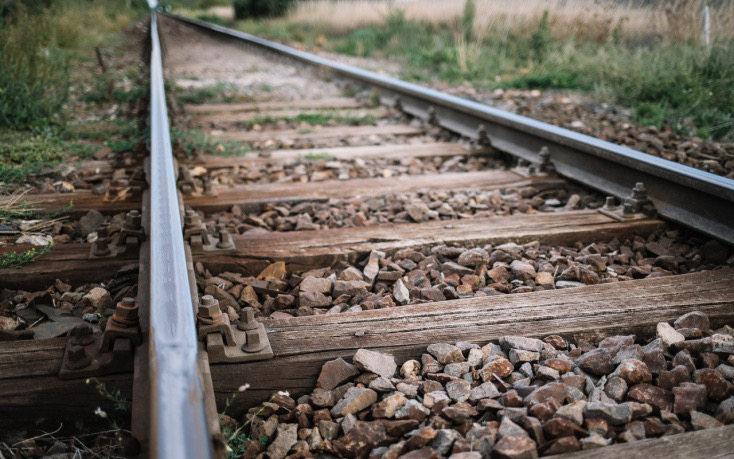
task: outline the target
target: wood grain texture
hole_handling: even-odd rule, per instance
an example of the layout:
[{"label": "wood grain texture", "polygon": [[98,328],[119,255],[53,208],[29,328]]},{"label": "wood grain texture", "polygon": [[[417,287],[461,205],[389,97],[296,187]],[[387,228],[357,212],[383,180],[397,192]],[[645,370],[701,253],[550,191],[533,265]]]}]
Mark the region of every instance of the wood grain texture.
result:
[{"label": "wood grain texture", "polygon": [[[39,256],[35,261],[17,269],[0,269],[0,288],[21,289],[31,291],[44,290],[54,283],[57,278],[75,287],[92,282],[101,282],[112,276],[122,267],[137,262],[137,254],[117,257],[88,259],[92,243],[68,243],[55,245],[50,252]],[[10,246],[0,246],[0,253],[13,251],[20,252],[25,251],[33,247],[29,243]]]},{"label": "wood grain texture", "polygon": [[190,104],[185,106],[185,110],[190,113],[212,113],[216,112],[223,113],[250,112],[256,112],[274,110],[280,110],[296,108],[311,109],[328,109],[351,108],[358,108],[362,106],[360,102],[352,98],[329,98],[325,99],[304,100],[288,101],[269,101],[249,103],[204,104],[192,105]]},{"label": "wood grain texture", "polygon": [[459,155],[471,155],[475,156],[488,153],[480,149],[471,150],[454,143],[430,142],[432,143],[337,147],[333,148],[286,149],[258,152],[252,152],[236,157],[226,156],[204,155],[204,160],[190,163],[203,166],[209,169],[227,168],[236,166],[247,167],[254,163],[285,161],[307,157],[311,155],[327,155],[338,160],[347,160],[359,158],[401,158],[447,157]]},{"label": "wood grain texture", "polygon": [[721,427],[686,433],[654,439],[648,439],[629,443],[612,445],[601,449],[597,449],[556,456],[565,459],[593,459],[606,458],[629,459],[650,459],[655,458],[678,459],[721,459],[734,457],[734,425]]},{"label": "wood grain texture", "polygon": [[[56,212],[68,206],[70,202],[73,202],[73,207],[67,214],[73,218],[77,218],[86,214],[89,210],[94,209],[105,215],[114,214],[120,212],[126,212],[133,209],[140,209],[141,205],[140,198],[131,197],[125,200],[121,200],[113,202],[105,202],[103,196],[95,195],[88,190],[82,190],[69,193],[65,193],[61,194],[57,193],[25,195],[23,199],[37,212]],[[0,206],[4,202],[0,199]]]},{"label": "wood grain texture", "polygon": [[265,141],[270,139],[275,140],[289,139],[296,140],[311,140],[329,138],[369,137],[375,135],[390,135],[413,136],[423,134],[426,130],[403,125],[387,125],[383,126],[361,126],[351,127],[347,126],[327,127],[305,132],[301,129],[262,131],[228,131],[221,133],[221,137],[231,140],[237,141],[248,142]]},{"label": "wood grain texture", "polygon": [[[265,321],[269,337],[276,357],[271,361],[242,364],[219,364],[211,367],[219,405],[242,384],[249,383],[252,387],[237,397],[233,414],[265,400],[275,390],[287,390],[296,396],[311,392],[324,362],[339,357],[350,359],[358,348],[367,348],[394,355],[399,363],[411,358],[418,358],[430,343],[465,341],[482,344],[505,335],[542,337],[555,333],[574,340],[582,338],[593,342],[615,334],[635,334],[640,337],[653,337],[657,322],[671,321],[688,312],[698,310],[708,314],[715,328],[734,321],[734,269],[715,271],[569,289],[467,299],[352,313]],[[358,332],[364,332],[363,336],[354,336]]]},{"label": "wood grain texture", "polygon": [[595,211],[574,211],[555,213],[519,214],[510,216],[448,221],[434,221],[417,224],[398,224],[313,231],[283,232],[233,236],[237,250],[235,254],[215,255],[200,255],[195,258],[216,273],[227,269],[255,275],[268,264],[275,261],[285,261],[289,272],[293,272],[332,265],[343,260],[354,263],[372,250],[379,250],[390,254],[402,248],[418,249],[442,244],[465,247],[509,242],[522,243],[533,241],[565,245],[577,242],[603,241],[635,234],[646,235],[665,224],[656,218],[620,223]]}]

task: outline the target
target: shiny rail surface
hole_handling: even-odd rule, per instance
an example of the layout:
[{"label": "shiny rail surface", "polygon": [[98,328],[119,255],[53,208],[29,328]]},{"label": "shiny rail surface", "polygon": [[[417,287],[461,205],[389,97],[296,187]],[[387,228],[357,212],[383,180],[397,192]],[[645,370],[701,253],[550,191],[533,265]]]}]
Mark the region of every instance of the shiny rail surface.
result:
[{"label": "shiny rail surface", "polygon": [[238,41],[310,65],[326,69],[339,76],[371,86],[377,90],[383,103],[397,104],[404,112],[423,119],[434,119],[437,124],[447,129],[473,139],[479,139],[484,131],[494,148],[532,162],[539,161],[538,153],[544,146],[548,148],[553,162],[559,174],[607,194],[622,198],[627,197],[636,183],[643,181],[659,215],[668,219],[734,245],[734,180],[729,179],[656,157],[625,147],[478,103],[327,59],[235,30],[193,19],[169,16],[221,37]]},{"label": "shiny rail surface", "polygon": [[150,344],[149,348],[150,414],[150,456],[156,458],[174,458],[206,459],[212,457],[205,410],[204,391],[198,369],[198,347],[190,286],[185,255],[180,208],[171,144],[163,78],[161,49],[158,34],[156,13],[151,15],[151,55],[150,68],[151,90],[151,161],[149,181],[151,194],[150,237]]}]

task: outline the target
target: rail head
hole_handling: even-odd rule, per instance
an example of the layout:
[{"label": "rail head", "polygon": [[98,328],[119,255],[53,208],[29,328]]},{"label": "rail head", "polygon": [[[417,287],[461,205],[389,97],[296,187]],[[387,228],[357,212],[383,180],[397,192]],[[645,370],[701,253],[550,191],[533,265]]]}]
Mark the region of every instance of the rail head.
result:
[{"label": "rail head", "polygon": [[479,126],[483,126],[492,145],[499,150],[533,162],[538,161],[540,148],[547,147],[559,174],[608,194],[621,198],[626,197],[637,182],[645,182],[649,196],[661,216],[697,230],[728,243],[734,245],[734,181],[719,176],[592,137],[475,102],[321,57],[239,31],[193,19],[169,16],[218,35],[241,40],[249,44],[309,65],[328,69],[338,75],[377,88],[383,101],[393,102],[399,99],[402,110],[412,115],[426,119],[434,115],[442,127],[474,139],[479,138]]},{"label": "rail head", "polygon": [[156,13],[151,13],[151,53],[150,68],[151,90],[151,149],[150,186],[151,193],[150,278],[150,352],[149,357],[151,449],[150,456],[156,458],[172,457],[191,459],[211,458],[212,454],[205,410],[204,391],[198,369],[198,346],[184,244],[164,87],[161,50],[158,34]]}]

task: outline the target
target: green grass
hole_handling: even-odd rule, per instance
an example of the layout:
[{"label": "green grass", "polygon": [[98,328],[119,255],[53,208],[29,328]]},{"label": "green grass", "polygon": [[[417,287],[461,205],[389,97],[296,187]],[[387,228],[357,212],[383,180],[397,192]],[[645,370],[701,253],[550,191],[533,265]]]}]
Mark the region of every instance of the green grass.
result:
[{"label": "green grass", "polygon": [[734,141],[734,43],[726,41],[714,42],[709,50],[694,42],[659,42],[651,44],[630,44],[620,39],[620,25],[610,30],[607,39],[593,40],[575,37],[562,41],[554,37],[550,10],[534,29],[515,33],[490,30],[480,36],[472,26],[472,11],[465,11],[464,16],[439,24],[430,24],[408,19],[399,9],[394,9],[383,25],[358,28],[344,32],[306,23],[288,23],[283,20],[257,21],[237,21],[237,28],[256,35],[287,42],[297,42],[352,56],[390,59],[401,63],[401,78],[419,82],[445,81],[452,83],[467,82],[480,89],[508,88],[581,90],[630,107],[635,121],[644,125],[669,125],[678,133],[725,141]]},{"label": "green grass", "polygon": [[189,104],[198,105],[208,103],[212,104],[221,103],[229,103],[238,102],[242,100],[244,96],[238,94],[234,85],[223,83],[219,84],[195,88],[184,88],[177,86],[173,87],[171,92],[179,103],[184,104]]},{"label": "green grass", "polygon": [[330,123],[349,126],[370,125],[376,125],[377,119],[376,115],[368,114],[360,116],[344,115],[337,113],[325,112],[323,113],[303,113],[293,116],[274,116],[270,115],[264,116],[257,116],[250,120],[241,122],[245,127],[250,128],[255,125],[259,125],[274,124],[279,122],[298,123],[306,123],[312,125],[326,125]]},{"label": "green grass", "polygon": [[66,140],[51,131],[21,131],[5,130],[0,132],[0,182],[11,183],[20,183],[24,181],[30,176],[39,174],[73,158],[82,159],[90,157],[100,147],[72,140]]},{"label": "green grass", "polygon": [[171,138],[174,143],[180,142],[185,152],[188,156],[194,156],[200,153],[221,156],[240,156],[252,151],[251,146],[244,143],[219,139],[213,139],[206,134],[198,130],[193,129],[183,130],[175,126],[171,128]]},{"label": "green grass", "polygon": [[24,252],[7,252],[0,255],[0,269],[17,269],[32,262],[37,258],[42,255],[50,252],[53,246],[53,242],[38,251],[34,248],[28,250]]}]

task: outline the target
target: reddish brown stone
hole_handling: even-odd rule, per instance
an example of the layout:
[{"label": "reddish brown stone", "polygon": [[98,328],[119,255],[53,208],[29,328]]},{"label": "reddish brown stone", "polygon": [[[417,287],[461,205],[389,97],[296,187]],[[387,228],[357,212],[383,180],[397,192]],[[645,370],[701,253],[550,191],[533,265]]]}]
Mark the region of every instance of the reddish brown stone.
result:
[{"label": "reddish brown stone", "polygon": [[565,339],[558,335],[551,335],[543,339],[544,342],[552,345],[555,349],[560,350],[567,350],[567,343]]},{"label": "reddish brown stone", "polygon": [[573,436],[568,436],[559,438],[545,451],[545,455],[552,455],[569,453],[581,450],[580,449],[580,445],[577,438]]},{"label": "reddish brown stone", "polygon": [[679,386],[672,389],[674,396],[674,412],[679,415],[687,414],[691,411],[703,411],[707,400],[706,386],[702,384],[687,383],[683,383]]},{"label": "reddish brown stone", "polygon": [[691,382],[689,368],[682,365],[679,365],[669,371],[664,371],[658,376],[657,383],[658,386],[666,390],[671,390],[684,382]]},{"label": "reddish brown stone", "polygon": [[537,445],[533,440],[526,436],[513,436],[509,437],[504,437],[496,443],[493,449],[493,457],[496,457],[500,459],[533,459],[537,457]]},{"label": "reddish brown stone", "polygon": [[318,425],[318,423],[322,420],[326,420],[331,421],[332,419],[331,415],[328,409],[321,409],[313,412],[313,421],[314,425]]},{"label": "reddish brown stone", "polygon": [[589,433],[589,435],[595,435],[605,436],[608,431],[608,425],[606,420],[599,418],[586,418],[583,424],[585,428]]},{"label": "reddish brown stone", "polygon": [[612,355],[606,348],[598,348],[584,354],[577,359],[577,363],[581,369],[589,373],[600,376],[610,374],[614,369]]},{"label": "reddish brown stone", "polygon": [[561,375],[569,372],[572,370],[572,366],[570,362],[564,359],[555,358],[551,358],[544,361],[543,363],[544,365],[554,369]]},{"label": "reddish brown stone", "polygon": [[535,404],[548,402],[552,400],[556,402],[560,405],[563,403],[565,396],[565,386],[563,383],[556,382],[552,383],[549,383],[535,390],[524,399],[524,406],[531,406]]},{"label": "reddish brown stone", "polygon": [[341,358],[339,358],[325,363],[322,368],[321,372],[317,381],[317,387],[328,390],[332,390],[337,387],[348,381],[359,374],[357,367],[347,362]]},{"label": "reddish brown stone", "polygon": [[660,411],[672,411],[673,407],[673,398],[672,393],[661,388],[644,383],[630,387],[632,388],[628,391],[627,400],[651,405],[656,413]]},{"label": "reddish brown stone", "polygon": [[438,453],[429,447],[425,447],[420,449],[415,450],[401,456],[397,459],[438,459],[439,457]]},{"label": "reddish brown stone", "polygon": [[529,409],[529,413],[533,416],[537,418],[542,422],[545,422],[552,418],[556,411],[553,407],[546,403],[541,403],[531,406]]},{"label": "reddish brown stone", "polygon": [[377,422],[357,422],[353,428],[344,436],[337,440],[332,442],[332,446],[341,453],[343,457],[359,459],[364,459],[368,457],[369,453],[373,448],[389,444],[391,440],[386,433],[383,423]]},{"label": "reddish brown stone", "polygon": [[714,369],[718,366],[721,362],[720,358],[716,354],[709,352],[704,352],[699,355],[702,364],[705,368]]},{"label": "reddish brown stone", "polygon": [[417,449],[422,448],[435,438],[437,434],[436,430],[429,426],[427,426],[422,428],[408,439],[405,446],[409,449]]},{"label": "reddish brown stone", "polygon": [[654,437],[658,437],[664,434],[669,427],[656,418],[648,418],[643,421],[645,432],[645,436],[648,438]]},{"label": "reddish brown stone", "polygon": [[706,368],[695,372],[694,377],[695,382],[706,386],[707,391],[710,398],[717,401],[721,401],[734,394],[734,385],[725,380],[722,375],[714,370]]},{"label": "reddish brown stone", "polygon": [[443,416],[447,418],[455,424],[459,424],[471,419],[471,417],[478,415],[478,411],[474,409],[471,405],[465,402],[460,402],[450,407],[444,408],[442,412]]},{"label": "reddish brown stone", "polygon": [[394,437],[402,437],[406,433],[411,431],[417,428],[420,422],[410,419],[406,420],[393,420],[384,422],[385,429],[387,434]]},{"label": "reddish brown stone", "polygon": [[484,381],[493,381],[492,374],[493,374],[500,378],[504,378],[510,375],[514,371],[514,367],[510,361],[504,358],[499,358],[487,363],[479,372]]},{"label": "reddish brown stone", "polygon": [[641,361],[633,359],[627,359],[622,362],[617,369],[617,374],[630,385],[646,382],[647,383],[652,380],[652,376],[645,363]]},{"label": "reddish brown stone", "polygon": [[548,438],[555,438],[567,436],[572,436],[583,437],[588,435],[588,432],[572,422],[565,419],[557,418],[553,418],[543,424],[543,431]]},{"label": "reddish brown stone", "polygon": [[503,406],[508,407],[523,407],[523,400],[515,390],[510,390],[502,395],[499,399],[499,402],[503,404]]}]

